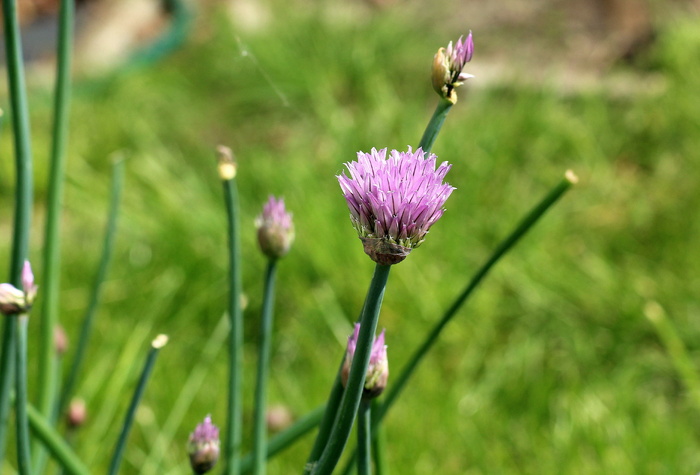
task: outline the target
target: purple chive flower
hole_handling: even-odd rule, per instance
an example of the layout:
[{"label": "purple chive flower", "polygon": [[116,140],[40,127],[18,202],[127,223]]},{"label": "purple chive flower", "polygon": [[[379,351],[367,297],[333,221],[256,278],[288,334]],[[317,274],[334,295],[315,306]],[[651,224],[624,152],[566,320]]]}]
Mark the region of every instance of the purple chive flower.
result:
[{"label": "purple chive flower", "polygon": [[292,214],[286,211],[283,199],[276,200],[274,196],[270,196],[268,201],[264,206],[262,214],[256,218],[256,226],[258,229],[258,241],[263,253],[273,260],[282,257],[287,254],[294,239],[294,228],[292,220]]},{"label": "purple chive flower", "polygon": [[188,450],[191,466],[194,472],[198,474],[204,474],[214,467],[220,455],[220,450],[219,429],[211,422],[211,418],[208,414],[202,423],[198,425],[189,437]]},{"label": "purple chive flower", "polygon": [[[363,398],[367,399],[371,399],[379,396],[386,387],[389,373],[387,353],[387,347],[385,344],[385,329],[374,340],[372,348],[363,391]],[[344,387],[346,386],[355,352],[360,329],[360,324],[356,322],[353,333],[348,339],[348,343],[346,351],[346,355],[341,372],[341,379]]]},{"label": "purple chive flower", "polygon": [[379,150],[373,149],[370,153],[358,152],[358,160],[345,164],[351,176],[342,174],[337,177],[349,208],[352,223],[364,245],[365,252],[377,263],[389,265],[401,262],[411,251],[422,243],[430,228],[444,213],[444,203],[455,188],[442,181],[451,167],[446,161],[436,168],[436,154],[427,156],[420,148],[413,152],[410,146],[406,152],[392,151],[387,159],[385,149]]},{"label": "purple chive flower", "polygon": [[34,282],[34,276],[29,262],[25,260],[22,271],[21,279],[23,289],[19,290],[11,284],[7,283],[0,284],[0,312],[6,315],[13,315],[26,313],[30,310],[36,296],[38,288]]},{"label": "purple chive flower", "polygon": [[474,46],[471,31],[466,39],[460,38],[454,46],[451,41],[446,48],[440,48],[434,57],[432,72],[432,81],[433,87],[440,96],[455,104],[457,100],[455,88],[463,84],[465,81],[474,76],[463,72],[466,63],[472,59]]}]

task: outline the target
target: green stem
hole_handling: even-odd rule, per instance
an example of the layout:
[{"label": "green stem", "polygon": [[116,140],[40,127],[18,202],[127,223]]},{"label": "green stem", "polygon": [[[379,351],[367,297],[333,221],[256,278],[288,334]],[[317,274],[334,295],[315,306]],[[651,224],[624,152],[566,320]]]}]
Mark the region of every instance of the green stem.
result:
[{"label": "green stem", "polygon": [[89,475],[89,471],[66,442],[57,432],[48,421],[37,409],[28,404],[27,409],[28,419],[33,433],[44,445],[63,468],[69,475]]},{"label": "green stem", "polygon": [[[33,193],[32,170],[32,157],[29,124],[29,117],[25,85],[20,34],[17,16],[17,0],[2,0],[6,54],[6,63],[14,140],[16,171],[15,208],[11,265],[10,270],[10,283],[21,289],[21,273],[24,262],[28,255],[29,238]],[[0,460],[4,460],[10,400],[9,395],[13,384],[14,370],[16,322],[15,318],[9,318],[5,320],[0,363]]]},{"label": "green stem", "polygon": [[426,128],[419,144],[419,147],[427,154],[429,154],[445,120],[450,110],[454,104],[446,99],[441,99],[436,108]]},{"label": "green stem", "polygon": [[[311,411],[296,422],[290,427],[270,439],[267,445],[267,457],[268,459],[273,457],[294,443],[309,432],[318,426],[327,406],[323,405]],[[254,458],[252,453],[242,458],[241,467],[243,473],[249,473],[252,471]]]},{"label": "green stem", "polygon": [[[55,329],[58,319],[60,276],[60,215],[62,210],[65,161],[68,132],[68,123],[71,85],[70,76],[72,61],[72,47],[74,16],[74,0],[62,0],[60,4],[58,34],[56,80],[54,98],[54,111],[47,205],[44,252],[44,267],[42,291],[42,310],[40,322],[40,342],[38,346],[39,410],[53,421],[59,368],[54,339]],[[35,462],[38,473],[42,473],[46,458],[44,451],[34,449]]]},{"label": "green stem", "polygon": [[26,373],[27,353],[27,327],[29,318],[27,314],[21,314],[16,317],[9,318],[18,318],[16,348],[16,395],[15,404],[16,420],[17,442],[17,459],[19,475],[26,475],[31,474],[29,429],[27,415],[27,377]]},{"label": "green stem", "polygon": [[159,335],[153,342],[145,363],[137,386],[126,414],[119,438],[117,442],[110,466],[109,475],[116,475],[119,469],[128,436],[135,416],[136,410],[143,395],[149,378],[154,366],[156,358],[160,350],[167,342],[167,337],[164,335]]},{"label": "green stem", "polygon": [[383,402],[377,408],[377,413],[374,421],[375,425],[379,423],[402,391],[419,364],[436,341],[442,331],[496,263],[524,236],[552,205],[556,203],[563,195],[577,180],[573,173],[567,172],[564,179],[549,192],[542,201],[537,204],[522,220],[506,239],[500,243],[489,258],[476,273],[463,291],[457,298],[439,321],[428,334],[424,341],[414,353],[396,380],[390,385]]},{"label": "green stem", "polygon": [[341,379],[341,370],[344,363],[345,356],[344,353],[329,396],[327,400],[316,438],[310,454],[307,460],[308,465],[319,459],[325,447],[334,423],[335,419],[344,391]]},{"label": "green stem", "polygon": [[98,305],[103,284],[106,278],[113,252],[121,194],[123,186],[125,163],[124,159],[118,159],[113,164],[113,174],[109,209],[101,258],[97,272],[94,280],[89,302],[83,321],[75,355],[65,383],[59,403],[56,408],[56,414],[60,414],[67,407],[80,374],[88,345],[92,332],[93,323]]},{"label": "green stem", "polygon": [[[390,384],[383,402],[377,404],[373,412],[372,425],[374,434],[376,434],[378,426],[403,390],[419,364],[435,342],[447,323],[451,320],[495,264],[532,228],[551,206],[555,204],[571,186],[577,182],[576,176],[572,172],[567,171],[564,179],[558,184],[533,208],[529,212],[505,240],[501,242],[488,259],[472,278],[464,290],[457,298],[427,336],[419,348],[414,352],[409,361],[404,367],[397,379]],[[347,474],[350,470],[350,465],[347,465],[342,473]]]},{"label": "green stem", "polygon": [[358,475],[371,475],[371,412],[371,401],[365,400],[361,400],[358,416],[358,426],[357,430],[358,440],[357,459]]},{"label": "green stem", "polygon": [[375,413],[374,409],[378,406],[378,400],[373,400],[372,424],[375,428],[372,435],[372,451],[374,462],[376,475],[388,475],[388,466],[386,461],[385,444],[385,431],[383,425],[375,425]]},{"label": "green stem", "polygon": [[223,184],[228,221],[229,249],[229,281],[230,285],[229,298],[230,333],[229,342],[229,376],[228,417],[226,429],[225,450],[225,474],[230,475],[238,475],[240,471],[240,458],[242,415],[242,357],[243,335],[242,310],[240,305],[241,285],[240,252],[240,244],[238,218],[238,199],[237,188],[235,179],[223,179]]},{"label": "green stem", "polygon": [[271,338],[272,334],[274,298],[276,273],[276,259],[269,259],[265,278],[264,297],[262,309],[259,343],[259,357],[255,397],[253,450],[255,462],[253,473],[257,475],[264,475],[266,471],[267,450],[266,417],[267,383],[269,368]]},{"label": "green stem", "polygon": [[320,458],[317,463],[307,464],[304,472],[316,475],[330,475],[341,456],[350,434],[358,409],[362,395],[370,354],[382,301],[391,266],[377,264],[367,296],[361,319],[359,336],[348,380],[328,442]]}]

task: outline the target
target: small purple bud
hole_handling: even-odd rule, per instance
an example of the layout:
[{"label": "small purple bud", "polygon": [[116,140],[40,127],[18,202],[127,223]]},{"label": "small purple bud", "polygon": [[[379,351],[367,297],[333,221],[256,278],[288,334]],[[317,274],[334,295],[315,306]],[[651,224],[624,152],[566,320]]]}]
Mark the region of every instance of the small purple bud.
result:
[{"label": "small purple bud", "polygon": [[292,215],[286,211],[283,199],[276,200],[274,196],[270,196],[268,202],[264,205],[262,214],[256,218],[255,224],[258,229],[258,242],[263,253],[271,259],[277,259],[282,257],[287,254],[295,237],[292,219]]},{"label": "small purple bud", "polygon": [[467,62],[471,61],[473,54],[474,46],[471,31],[466,39],[460,38],[454,46],[451,41],[446,48],[440,48],[434,57],[432,69],[432,84],[434,89],[440,96],[454,104],[458,101],[455,89],[460,86],[468,79],[474,77],[470,74],[464,73],[463,70]]},{"label": "small purple bud", "polygon": [[68,411],[67,416],[67,422],[69,426],[73,428],[77,428],[81,426],[85,423],[87,416],[87,410],[85,402],[83,399],[76,398],[76,399],[71,400]]},{"label": "small purple bud", "polygon": [[277,404],[269,407],[266,413],[266,424],[269,432],[278,432],[290,426],[293,421],[293,416],[289,408],[285,405]]},{"label": "small purple bud", "polygon": [[[367,370],[363,392],[363,399],[369,399],[376,398],[383,392],[386,387],[389,373],[387,353],[387,347],[385,344],[385,329],[374,340],[371,351],[369,364]],[[355,352],[360,329],[360,324],[356,322],[353,333],[348,339],[348,343],[344,363],[341,372],[341,380],[344,386],[346,386]]]},{"label": "small purple bud", "polygon": [[200,474],[204,474],[214,467],[220,455],[220,450],[219,429],[211,422],[211,418],[208,414],[202,423],[196,426],[194,432],[190,435],[188,445],[188,450],[191,466],[195,473]]}]

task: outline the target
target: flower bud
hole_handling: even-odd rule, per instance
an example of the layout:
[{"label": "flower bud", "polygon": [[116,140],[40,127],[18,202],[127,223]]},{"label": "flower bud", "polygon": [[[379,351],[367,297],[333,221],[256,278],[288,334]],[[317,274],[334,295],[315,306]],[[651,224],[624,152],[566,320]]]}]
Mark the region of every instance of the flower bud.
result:
[{"label": "flower bud", "polygon": [[64,355],[67,350],[68,346],[68,339],[66,333],[64,329],[61,325],[56,325],[54,328],[54,342],[55,350],[58,356]]},{"label": "flower bud", "polygon": [[286,428],[292,424],[293,420],[293,416],[288,407],[280,404],[274,405],[268,408],[266,415],[266,424],[269,432],[278,432]]},{"label": "flower bud", "polygon": [[29,262],[25,260],[21,274],[22,290],[18,289],[11,284],[7,283],[0,284],[0,312],[6,315],[12,315],[25,314],[29,312],[35,299],[38,287],[34,284],[34,276]]},{"label": "flower bud", "polygon": [[264,206],[262,214],[256,218],[256,226],[258,230],[258,242],[263,253],[271,259],[276,259],[282,257],[288,253],[295,236],[291,213],[286,211],[283,199],[276,200],[274,196],[270,196],[268,201]]},{"label": "flower bud", "polygon": [[440,96],[454,104],[458,101],[455,89],[463,84],[465,81],[473,76],[462,71],[467,63],[472,59],[474,46],[471,31],[465,40],[461,36],[454,46],[451,41],[446,48],[440,48],[434,57],[432,68],[432,84],[434,89]]},{"label": "flower bud", "polygon": [[[385,331],[383,330],[374,340],[372,347],[371,353],[363,390],[363,399],[370,399],[378,397],[384,390],[387,384],[389,371],[387,354],[385,342]],[[348,338],[348,343],[344,363],[341,372],[341,380],[344,386],[346,386],[355,352],[360,329],[360,323],[355,324],[354,333]]]},{"label": "flower bud", "polygon": [[84,424],[87,416],[87,411],[85,401],[82,399],[77,398],[72,400],[71,401],[68,409],[67,416],[67,421],[68,425],[72,428],[78,428]]},{"label": "flower bud", "polygon": [[236,176],[237,170],[237,164],[234,158],[232,150],[228,147],[221,145],[217,147],[218,170],[220,178],[226,181],[232,180]]},{"label": "flower bud", "polygon": [[190,435],[188,445],[188,451],[191,466],[194,472],[198,474],[204,474],[214,467],[220,455],[220,450],[219,429],[211,422],[211,418],[208,414],[203,422],[196,426],[194,432]]}]

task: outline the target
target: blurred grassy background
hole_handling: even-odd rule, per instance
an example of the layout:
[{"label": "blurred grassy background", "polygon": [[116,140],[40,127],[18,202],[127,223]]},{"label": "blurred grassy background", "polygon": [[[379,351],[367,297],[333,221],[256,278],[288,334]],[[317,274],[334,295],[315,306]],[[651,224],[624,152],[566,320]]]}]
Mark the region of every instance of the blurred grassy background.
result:
[{"label": "blurred grassy background", "polygon": [[[698,410],[643,309],[653,299],[665,308],[700,369],[699,235],[700,65],[700,20],[675,18],[660,26],[656,43],[635,66],[619,66],[608,71],[631,79],[623,94],[602,87],[562,91],[555,77],[539,82],[510,80],[528,77],[528,69],[506,70],[502,79],[467,84],[433,151],[453,164],[448,181],[458,188],[423,246],[392,271],[380,323],[386,329],[391,366],[395,372],[502,237],[571,167],[582,180],[502,262],[452,324],[387,420],[388,458],[394,473],[489,474],[497,473],[656,474],[695,473],[700,467]],[[424,11],[417,2],[380,10],[324,4],[314,7],[270,0],[267,26],[252,31],[235,25],[220,8],[200,9],[193,35],[182,50],[154,66],[96,80],[83,73],[75,86],[65,202],[61,319],[74,342],[100,251],[109,187],[110,157],[117,153],[128,157],[126,186],[115,256],[79,394],[87,401],[89,420],[75,437],[76,449],[98,473],[104,470],[149,341],[158,333],[167,333],[172,341],[161,353],[130,441],[123,473],[187,474],[186,435],[209,412],[217,423],[225,419],[226,372],[221,319],[227,296],[225,218],[213,150],[218,143],[230,145],[237,154],[242,211],[245,291],[249,302],[246,312],[246,393],[250,403],[264,260],[256,250],[253,222],[268,194],[282,195],[294,214],[298,241],[280,265],[270,402],[285,404],[297,417],[324,401],[373,269],[353,231],[335,176],[359,149],[416,145],[437,100],[428,82],[433,52],[471,27],[469,18],[442,20],[449,8]],[[51,89],[35,85],[30,94],[36,166],[37,206],[31,259],[40,262],[51,103]],[[8,261],[12,207],[11,135],[6,123],[0,136],[0,260]],[[518,38],[474,31],[476,50],[470,71],[476,73],[505,47],[518,51]],[[309,437],[273,461],[269,473],[298,473],[313,440]],[[193,400],[179,400],[184,412],[168,419],[184,387]],[[156,444],[163,449],[162,461],[146,457]],[[652,79],[661,86],[651,92],[639,87]]]}]

